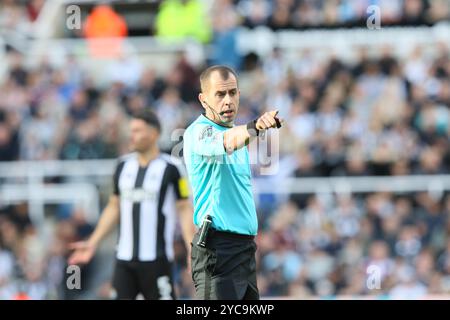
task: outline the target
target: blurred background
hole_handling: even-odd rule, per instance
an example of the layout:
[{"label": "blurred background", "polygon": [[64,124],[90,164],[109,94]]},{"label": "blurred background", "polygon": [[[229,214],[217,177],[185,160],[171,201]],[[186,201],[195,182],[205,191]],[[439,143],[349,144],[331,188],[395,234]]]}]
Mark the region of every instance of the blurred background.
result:
[{"label": "blurred background", "polygon": [[[152,108],[159,116],[163,125],[161,149],[169,153],[180,146],[180,130],[187,127],[203,110],[196,99],[199,91],[198,74],[210,64],[225,64],[237,69],[241,94],[238,124],[247,122],[269,108],[277,107],[287,124],[280,130],[278,168],[273,175],[260,175],[262,165],[252,165],[260,231],[257,238],[258,283],[261,297],[287,299],[450,299],[450,0],[216,0],[118,1],[0,0],[0,299],[110,299],[116,233],[103,244],[92,262],[82,268],[81,291],[66,288],[68,243],[85,238],[91,233],[112,189],[112,176],[116,157],[127,152],[127,125],[131,113],[142,108]],[[179,298],[193,299],[192,279],[186,271],[184,246],[178,233],[174,274]]]}]

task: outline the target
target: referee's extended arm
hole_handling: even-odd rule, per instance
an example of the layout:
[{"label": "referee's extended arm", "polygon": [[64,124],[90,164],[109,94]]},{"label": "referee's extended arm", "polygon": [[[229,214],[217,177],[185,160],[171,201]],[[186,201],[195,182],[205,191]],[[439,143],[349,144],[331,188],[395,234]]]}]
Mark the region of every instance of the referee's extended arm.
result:
[{"label": "referee's extended arm", "polygon": [[70,265],[75,264],[86,264],[91,260],[99,244],[105,236],[115,228],[119,221],[119,196],[113,194],[111,195],[108,203],[104,210],[94,231],[87,241],[76,242],[69,245],[69,248],[75,250],[69,258],[68,262]]}]

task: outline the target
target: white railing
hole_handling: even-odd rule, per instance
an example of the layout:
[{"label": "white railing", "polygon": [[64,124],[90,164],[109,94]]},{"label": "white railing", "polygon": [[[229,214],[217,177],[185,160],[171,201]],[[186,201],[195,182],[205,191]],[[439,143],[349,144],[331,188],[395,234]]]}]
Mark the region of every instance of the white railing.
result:
[{"label": "white railing", "polygon": [[94,184],[85,183],[43,184],[39,182],[31,182],[27,184],[18,184],[10,183],[1,185],[0,190],[0,203],[9,204],[24,202],[28,202],[30,210],[30,219],[37,225],[44,221],[45,215],[44,205],[48,204],[63,204],[72,203],[80,207],[84,212],[89,223],[94,223],[98,220],[99,208],[99,194]]},{"label": "white railing", "polygon": [[[263,56],[271,52],[274,47],[278,47],[285,51],[300,51],[304,49],[309,49],[316,56],[325,56],[334,55],[337,57],[345,59],[354,59],[358,53],[357,48],[365,46],[370,49],[388,47],[392,48],[395,54],[402,56],[409,55],[412,50],[418,45],[424,46],[427,50],[438,43],[447,43],[450,38],[450,22],[442,22],[430,27],[419,26],[417,27],[384,27],[372,30],[367,28],[335,29],[325,29],[301,31],[294,30],[273,32],[268,27],[259,27],[251,30],[242,27],[238,36],[238,47],[241,53],[245,54],[251,52],[255,52]],[[369,50],[370,55],[376,53],[380,50]]]},{"label": "white railing", "polygon": [[5,51],[6,51],[5,46],[6,45],[2,37],[0,35],[0,84],[2,79],[6,74],[7,70],[7,65]]},{"label": "white railing", "polygon": [[440,193],[450,189],[450,175],[412,175],[410,176],[374,176],[352,177],[328,177],[306,178],[286,178],[281,181],[277,181],[277,185],[275,189],[272,183],[267,183],[268,179],[256,179],[257,189],[257,193],[281,194],[290,193],[352,193],[385,192],[392,192],[396,193],[426,191],[436,193]]},{"label": "white railing", "polygon": [[[34,223],[39,224],[45,219],[45,204],[60,204],[71,203],[81,208],[86,215],[87,220],[91,223],[97,222],[100,211],[100,196],[97,186],[104,184],[98,179],[112,176],[115,160],[56,161],[28,161],[6,162],[0,163],[0,206],[23,202],[28,202],[30,217]],[[45,183],[45,178],[60,177],[64,179],[64,183]]]},{"label": "white railing", "polygon": [[[100,212],[99,204],[100,196],[98,188],[110,187],[116,160],[96,160],[62,161],[56,160],[54,161],[29,161],[7,162],[0,163],[0,206],[25,201],[29,203],[31,219],[38,224],[43,221],[45,215],[44,204],[67,203],[73,203],[83,208],[88,220],[93,223],[97,220]],[[254,178],[253,184],[255,194],[326,193],[362,193],[384,191],[397,193],[406,192],[427,191],[438,195],[450,189],[450,175],[415,175],[417,176],[354,177],[286,178],[276,182],[277,188],[273,187],[272,177]],[[49,184],[45,183],[45,178],[62,177],[64,182]]]},{"label": "white railing", "polygon": [[117,160],[50,160],[48,161],[26,161],[4,162],[0,162],[0,178],[33,178],[54,177],[59,176],[72,177],[76,176],[83,177],[89,176],[93,177],[104,176],[108,176],[112,174]]}]

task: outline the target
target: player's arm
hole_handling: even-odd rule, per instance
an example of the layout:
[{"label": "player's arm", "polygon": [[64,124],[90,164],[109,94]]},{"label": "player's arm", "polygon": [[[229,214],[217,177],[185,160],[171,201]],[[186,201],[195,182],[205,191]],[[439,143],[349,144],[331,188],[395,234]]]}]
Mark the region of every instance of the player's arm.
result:
[{"label": "player's arm", "polygon": [[190,199],[181,199],[176,201],[176,207],[179,218],[181,230],[184,242],[186,249],[186,262],[187,270],[190,274],[191,270],[191,244],[193,240],[196,231],[195,227],[193,223],[193,211]]},{"label": "player's arm", "polygon": [[71,264],[84,264],[90,261],[95,253],[99,244],[105,237],[108,234],[116,227],[119,221],[119,198],[116,194],[111,195],[107,205],[102,212],[100,219],[94,231],[88,240],[77,242],[70,244],[69,248],[75,250],[69,258],[68,263]]},{"label": "player's arm", "polygon": [[68,248],[74,250],[68,261],[69,264],[84,264],[90,261],[95,253],[99,244],[105,237],[118,224],[120,216],[120,203],[119,176],[125,162],[119,162],[118,166],[117,166],[113,176],[113,193],[110,197],[108,202],[101,215],[98,223],[94,231],[91,235],[88,240],[70,244]]},{"label": "player's arm", "polygon": [[180,165],[171,167],[170,180],[174,187],[176,199],[176,210],[178,215],[180,227],[186,250],[187,254],[186,259],[187,265],[187,269],[190,273],[191,241],[192,243],[194,235],[196,231],[193,221],[193,213],[192,202],[189,197],[190,193],[188,181],[185,175],[184,167],[180,163]]},{"label": "player's arm", "polygon": [[256,137],[263,131],[267,130],[267,129],[280,127],[282,120],[277,117],[278,111],[274,111],[266,112],[253,123],[250,123],[246,125],[237,126],[225,131],[224,136],[224,148],[227,153],[230,154],[234,151],[239,149],[247,145]]},{"label": "player's arm", "polygon": [[182,234],[185,245],[188,252],[190,252],[190,245],[196,231],[193,222],[193,211],[191,199],[189,197],[190,193],[188,179],[187,181],[185,170],[183,166],[180,164],[169,168],[171,169],[170,176],[170,180],[173,185],[175,193],[176,201],[176,210],[178,215]]},{"label": "player's arm", "polygon": [[88,240],[89,244],[97,247],[102,240],[118,225],[119,219],[119,197],[116,195],[111,195],[109,201],[102,214],[100,218],[99,222],[94,231]]}]

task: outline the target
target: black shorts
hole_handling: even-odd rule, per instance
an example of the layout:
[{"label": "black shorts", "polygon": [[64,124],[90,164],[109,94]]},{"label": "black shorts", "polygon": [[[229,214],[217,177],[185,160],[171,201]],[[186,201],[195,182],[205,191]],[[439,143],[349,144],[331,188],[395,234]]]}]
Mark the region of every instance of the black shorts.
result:
[{"label": "black shorts", "polygon": [[196,245],[199,236],[198,233],[194,236],[191,254],[192,278],[194,282],[197,299],[202,299],[207,300],[211,299],[230,300],[259,300],[259,295],[256,277],[256,262],[255,258],[256,246],[252,236],[244,236],[220,232],[210,229],[207,241],[206,248],[200,247]]},{"label": "black shorts", "polygon": [[160,299],[165,300],[175,299],[175,295],[172,276],[172,264],[165,259],[159,259],[157,260],[148,262],[144,261],[130,261],[116,260],[116,264],[112,283],[117,295],[117,299],[135,299],[140,292],[145,299],[152,300]]}]

